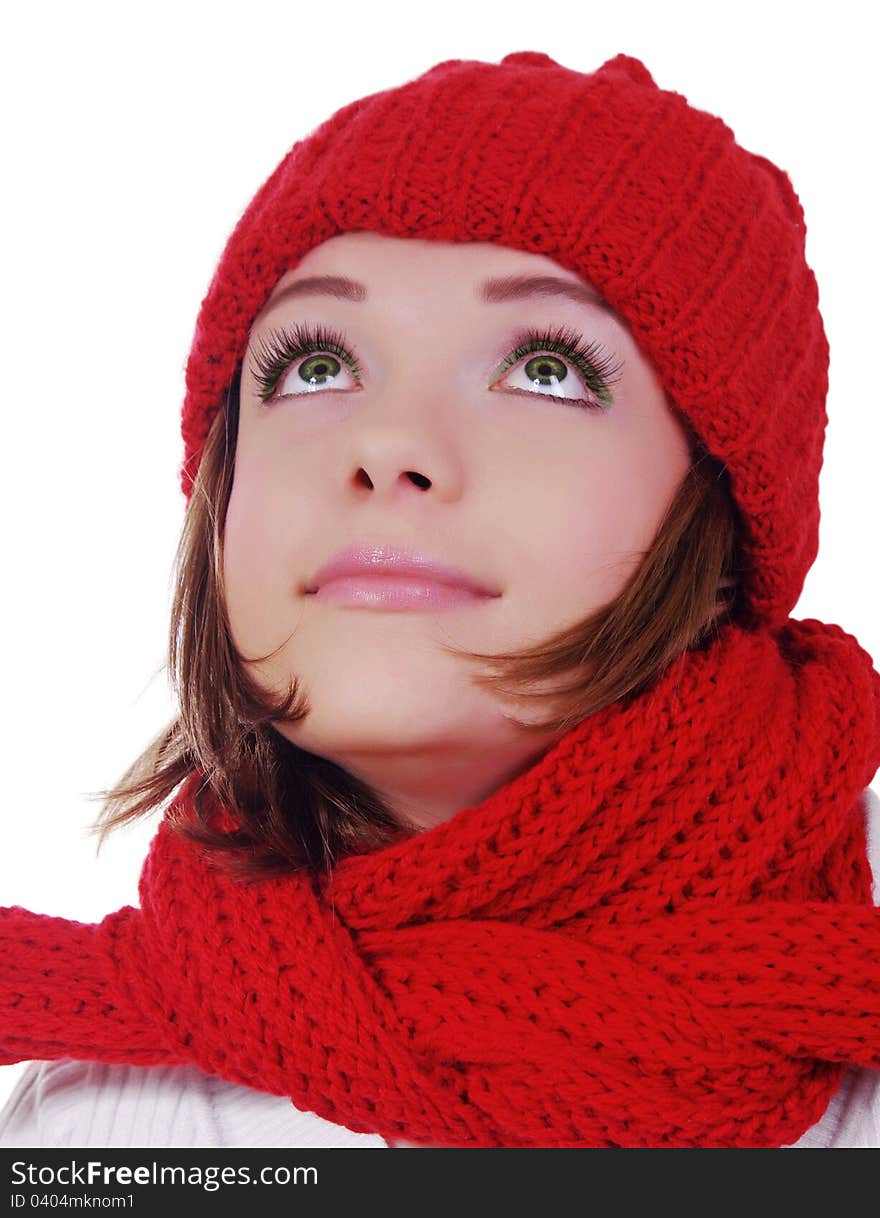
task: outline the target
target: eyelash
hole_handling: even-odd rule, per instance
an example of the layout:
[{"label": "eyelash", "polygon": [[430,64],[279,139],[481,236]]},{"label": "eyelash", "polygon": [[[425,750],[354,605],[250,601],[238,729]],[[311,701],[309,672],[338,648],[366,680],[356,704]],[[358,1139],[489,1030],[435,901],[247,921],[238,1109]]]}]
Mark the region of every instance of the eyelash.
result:
[{"label": "eyelash", "polygon": [[[493,382],[526,356],[538,352],[551,352],[569,359],[596,400],[555,398],[561,402],[579,409],[607,410],[613,400],[609,387],[618,380],[622,367],[596,342],[586,343],[582,335],[567,326],[540,331],[528,327],[516,332],[513,338],[515,346],[496,370]],[[283,375],[295,360],[314,354],[329,353],[339,358],[360,382],[363,374],[357,358],[350,351],[342,334],[331,327],[297,324],[292,331],[272,331],[268,342],[260,336],[260,349],[255,355],[251,373],[259,388],[259,396],[264,405],[268,405]],[[532,394],[541,397],[557,395]]]},{"label": "eyelash", "polygon": [[565,325],[552,330],[538,331],[528,327],[515,333],[513,340],[516,345],[496,371],[495,379],[528,355],[539,352],[550,352],[564,356],[570,360],[580,375],[587,388],[597,401],[570,399],[556,399],[572,406],[597,410],[607,410],[613,400],[609,387],[618,381],[623,365],[619,363],[595,341],[586,342],[581,334]]}]

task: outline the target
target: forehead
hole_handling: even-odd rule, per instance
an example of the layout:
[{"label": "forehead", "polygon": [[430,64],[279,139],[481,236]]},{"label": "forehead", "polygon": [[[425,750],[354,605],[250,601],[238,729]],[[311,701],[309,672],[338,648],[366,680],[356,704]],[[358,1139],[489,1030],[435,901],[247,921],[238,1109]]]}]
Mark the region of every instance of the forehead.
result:
[{"label": "forehead", "polygon": [[499,304],[529,298],[552,297],[590,306],[617,317],[614,310],[585,278],[559,265],[552,258],[487,242],[456,243],[358,232],[335,235],[306,254],[297,265],[280,276],[255,321],[259,320],[278,303],[300,295],[328,295],[356,303],[409,294],[423,300],[427,293],[441,293],[448,298]]},{"label": "forehead", "polygon": [[402,267],[424,267],[447,268],[463,275],[477,276],[486,268],[495,266],[507,269],[519,266],[567,273],[550,257],[491,242],[461,242],[389,235],[370,231],[358,231],[337,234],[309,250],[300,261],[297,268],[286,273],[293,276],[298,269],[343,263],[368,267],[377,273]]}]

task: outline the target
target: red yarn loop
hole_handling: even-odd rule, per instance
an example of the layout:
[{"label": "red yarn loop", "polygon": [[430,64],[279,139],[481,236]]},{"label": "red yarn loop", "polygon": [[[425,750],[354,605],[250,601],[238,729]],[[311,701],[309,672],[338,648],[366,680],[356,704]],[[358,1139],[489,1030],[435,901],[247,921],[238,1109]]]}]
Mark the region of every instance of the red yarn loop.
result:
[{"label": "red yarn loop", "polygon": [[604,75],[619,73],[626,76],[632,82],[657,88],[656,83],[646,66],[637,58],[621,53],[606,61],[599,70]]},{"label": "red yarn loop", "polygon": [[559,67],[559,63],[546,53],[537,51],[520,51],[507,54],[500,61],[502,65],[517,64],[544,67]]}]

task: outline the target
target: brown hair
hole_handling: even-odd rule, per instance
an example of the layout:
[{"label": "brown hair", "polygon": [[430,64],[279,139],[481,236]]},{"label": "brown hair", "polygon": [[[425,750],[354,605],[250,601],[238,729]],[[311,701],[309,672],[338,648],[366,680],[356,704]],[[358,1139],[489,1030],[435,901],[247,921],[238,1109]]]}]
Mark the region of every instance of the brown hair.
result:
[{"label": "brown hair", "polygon": [[[168,823],[243,882],[309,867],[329,869],[338,858],[388,845],[415,830],[397,818],[374,790],[339,765],[296,746],[273,727],[273,720],[302,718],[308,708],[294,677],[285,696],[273,696],[247,675],[247,661],[233,644],[226,616],[222,570],[222,540],[234,469],[241,370],[240,363],[206,441],[177,547],[167,663],[180,712],[110,788],[89,795],[106,801],[89,831],[100,834],[98,850],[109,831],[162,805],[185,778],[201,770],[189,813],[179,801],[168,802]],[[682,417],[691,445],[692,462],[665,515],[652,544],[622,592],[610,603],[541,644],[505,656],[445,650],[489,665],[497,671],[473,676],[477,683],[525,701],[540,699],[554,703],[554,711],[540,723],[522,724],[523,731],[563,732],[614,701],[639,695],[683,650],[707,647],[722,621],[737,617],[744,555],[737,542],[740,521],[724,465],[708,453]],[[231,834],[218,833],[209,823],[212,798],[233,811],[238,828]],[[567,676],[569,681],[550,692],[527,692],[531,682]]]}]

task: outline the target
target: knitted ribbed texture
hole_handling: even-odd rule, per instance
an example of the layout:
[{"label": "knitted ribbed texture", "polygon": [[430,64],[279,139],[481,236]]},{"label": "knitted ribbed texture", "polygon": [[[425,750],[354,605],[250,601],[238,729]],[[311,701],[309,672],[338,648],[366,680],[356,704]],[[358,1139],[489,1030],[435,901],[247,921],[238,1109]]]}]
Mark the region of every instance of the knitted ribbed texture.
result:
[{"label": "knitted ribbed texture", "polygon": [[456,242],[489,241],[549,257],[592,282],[630,327],[642,351],[651,359],[672,402],[714,455],[726,462],[742,520],[741,539],[750,568],[742,580],[750,624],[781,625],[796,604],[818,547],[818,483],[826,421],[828,350],[813,273],[806,263],[804,214],[787,175],[765,158],[742,149],[723,120],[689,105],[681,94],[658,88],[640,60],[620,53],[590,74],[568,69],[541,52],[516,52],[496,63],[446,60],[413,80],[349,103],[293,146],[249,203],[228,240],[199,313],[187,366],[182,422],[185,451],[180,484],[188,499],[207,433],[245,351],[249,327],[282,273],[295,267],[309,250],[338,233],[359,230]]},{"label": "knitted ribbed texture", "polygon": [[[93,927],[10,908],[0,910],[0,1062],[68,1056],[141,1065],[190,1062],[225,1079],[290,1097],[296,1106],[363,1133],[464,1147],[772,1147],[791,1144],[821,1117],[848,1064],[880,1069],[880,910],[874,909],[860,796],[880,766],[880,679],[867,652],[839,626],[791,620],[777,637],[726,624],[710,647],[679,655],[649,690],[584,719],[534,765],[476,807],[387,848],[342,860],[328,876],[305,872],[242,887],[161,822],[139,880],[141,908],[124,907]],[[176,801],[185,811],[200,774],[183,784]],[[218,827],[233,828],[233,810],[214,807]]]}]

